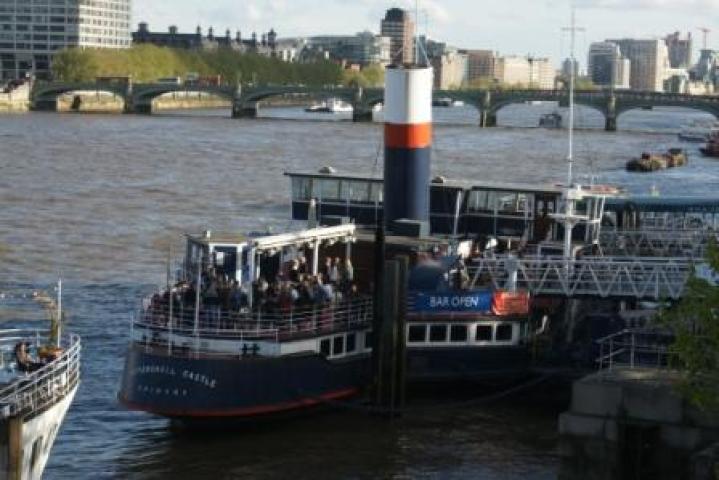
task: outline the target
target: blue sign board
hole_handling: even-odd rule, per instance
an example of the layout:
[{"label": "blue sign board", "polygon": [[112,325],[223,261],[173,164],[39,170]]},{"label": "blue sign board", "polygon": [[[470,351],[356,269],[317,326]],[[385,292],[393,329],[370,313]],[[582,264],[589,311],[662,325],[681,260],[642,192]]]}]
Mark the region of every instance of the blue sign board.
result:
[{"label": "blue sign board", "polygon": [[408,308],[410,313],[432,313],[455,312],[463,312],[486,313],[491,312],[493,296],[492,290],[474,290],[474,291],[452,292],[454,291],[442,292],[412,292]]}]

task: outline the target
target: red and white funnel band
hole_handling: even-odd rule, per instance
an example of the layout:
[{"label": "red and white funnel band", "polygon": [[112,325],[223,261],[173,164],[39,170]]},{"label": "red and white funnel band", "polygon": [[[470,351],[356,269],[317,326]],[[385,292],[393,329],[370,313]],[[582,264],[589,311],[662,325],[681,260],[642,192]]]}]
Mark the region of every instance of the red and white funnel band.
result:
[{"label": "red and white funnel band", "polygon": [[385,101],[385,147],[390,148],[426,148],[431,146],[432,130],[432,100],[433,72],[431,68],[388,68],[386,72]]}]

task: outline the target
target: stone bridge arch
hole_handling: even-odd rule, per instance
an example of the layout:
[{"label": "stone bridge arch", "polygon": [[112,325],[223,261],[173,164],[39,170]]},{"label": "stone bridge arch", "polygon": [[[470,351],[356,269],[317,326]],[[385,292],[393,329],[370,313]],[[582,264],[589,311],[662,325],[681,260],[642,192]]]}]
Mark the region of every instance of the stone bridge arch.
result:
[{"label": "stone bridge arch", "polygon": [[127,85],[121,84],[75,83],[36,83],[31,93],[31,105],[34,110],[56,110],[59,97],[65,94],[74,92],[87,91],[111,93],[121,98],[126,107],[127,103]]},{"label": "stone bridge arch", "polygon": [[152,105],[153,101],[162,95],[170,93],[195,92],[212,94],[228,100],[233,106],[237,95],[236,88],[227,86],[220,86],[172,84],[137,84],[133,85],[132,90],[129,94],[130,102],[126,102],[126,111],[130,111],[133,113],[152,113]]},{"label": "stone bridge arch", "polygon": [[233,117],[238,118],[256,118],[259,110],[259,104],[264,100],[269,98],[295,94],[302,95],[318,99],[325,99],[336,98],[352,105],[356,112],[362,103],[361,89],[329,87],[327,88],[299,86],[278,86],[276,87],[262,87],[242,89],[241,94],[235,98],[233,109]]}]

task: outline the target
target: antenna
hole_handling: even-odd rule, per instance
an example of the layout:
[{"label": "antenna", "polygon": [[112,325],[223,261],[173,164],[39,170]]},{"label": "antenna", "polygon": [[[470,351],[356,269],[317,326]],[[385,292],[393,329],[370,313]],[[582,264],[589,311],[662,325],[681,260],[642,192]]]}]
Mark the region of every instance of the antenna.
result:
[{"label": "antenna", "polygon": [[708,35],[712,30],[708,28],[704,27],[698,27],[698,31],[699,30],[702,32],[703,36],[703,50],[707,50],[708,42]]},{"label": "antenna", "polygon": [[62,320],[62,280],[63,279],[59,278],[57,284],[57,313],[56,311],[57,319],[56,345],[59,349],[61,346],[62,325],[61,327]]},{"label": "antenna", "polygon": [[568,154],[567,159],[568,166],[567,181],[567,187],[570,188],[573,181],[573,154],[574,132],[574,104],[576,65],[575,51],[576,35],[577,31],[582,31],[585,29],[576,27],[576,9],[575,2],[571,1],[571,27],[561,29],[570,32],[570,77],[569,100]]}]

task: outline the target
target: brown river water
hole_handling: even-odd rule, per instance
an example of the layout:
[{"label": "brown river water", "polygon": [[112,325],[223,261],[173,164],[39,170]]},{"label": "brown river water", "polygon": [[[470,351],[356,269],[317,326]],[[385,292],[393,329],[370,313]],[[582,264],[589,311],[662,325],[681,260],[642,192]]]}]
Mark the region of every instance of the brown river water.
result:
[{"label": "brown river water", "polygon": [[[47,114],[0,115],[0,290],[46,286],[62,275],[71,328],[83,337],[83,379],[78,395],[54,447],[45,479],[109,478],[128,479],[259,478],[372,478],[547,479],[557,477],[556,417],[563,405],[545,405],[521,398],[463,408],[427,409],[390,423],[355,412],[339,411],[225,433],[197,433],[175,430],[165,420],[121,409],[116,399],[130,319],[142,295],[164,283],[168,248],[179,252],[182,232],[283,229],[289,226],[289,183],[282,173],[291,170],[313,171],[330,164],[340,172],[380,173],[381,125],[331,121],[290,108],[266,110],[259,120],[231,120],[225,110],[181,112],[151,116]],[[699,157],[697,145],[677,142],[676,133],[682,125],[707,115],[684,110],[631,111],[620,118],[618,133],[601,131],[602,117],[589,110],[580,110],[575,157],[578,178],[584,181],[593,174],[602,182],[620,184],[635,192],[647,193],[654,184],[662,194],[716,195],[719,185],[719,163]],[[553,107],[515,106],[501,112],[499,122],[507,128],[479,130],[475,111],[468,108],[438,109],[433,154],[433,171],[451,178],[554,183],[565,179],[566,131],[528,128]],[[624,162],[644,151],[663,151],[672,146],[687,148],[691,159],[688,167],[646,175],[625,173]],[[436,392],[434,401],[466,399],[482,392]]]}]

